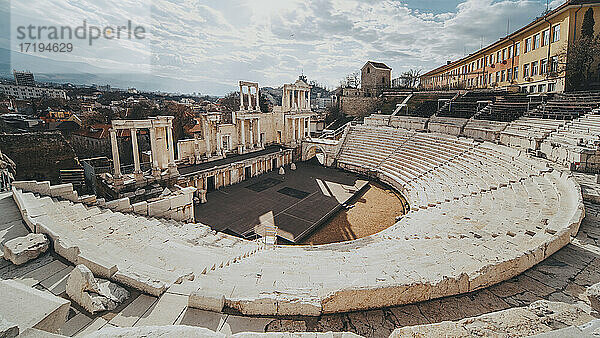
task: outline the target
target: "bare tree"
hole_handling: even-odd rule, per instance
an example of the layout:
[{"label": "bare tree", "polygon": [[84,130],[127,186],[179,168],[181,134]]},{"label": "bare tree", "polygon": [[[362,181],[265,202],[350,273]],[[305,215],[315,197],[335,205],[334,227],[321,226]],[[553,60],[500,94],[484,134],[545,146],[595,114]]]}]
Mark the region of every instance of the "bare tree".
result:
[{"label": "bare tree", "polygon": [[400,79],[400,86],[404,88],[417,88],[420,82],[420,78],[422,71],[423,70],[417,69],[411,69],[401,74]]},{"label": "bare tree", "polygon": [[354,72],[352,73],[347,75],[344,79],[340,81],[340,86],[343,88],[360,88],[361,84],[361,76],[360,72]]}]

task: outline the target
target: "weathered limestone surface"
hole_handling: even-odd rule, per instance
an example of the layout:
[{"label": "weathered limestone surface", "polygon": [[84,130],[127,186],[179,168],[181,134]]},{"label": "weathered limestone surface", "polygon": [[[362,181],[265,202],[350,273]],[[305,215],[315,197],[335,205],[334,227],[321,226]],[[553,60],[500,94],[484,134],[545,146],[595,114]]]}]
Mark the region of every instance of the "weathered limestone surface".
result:
[{"label": "weathered limestone surface", "polygon": [[50,332],[56,333],[65,323],[69,309],[70,302],[64,299],[57,297],[46,291],[41,291],[27,286],[19,282],[10,280],[0,280],[0,315],[10,322],[14,323],[19,327],[19,331],[22,332],[29,328],[34,328]]},{"label": "weathered limestone surface", "polygon": [[48,250],[49,242],[45,235],[41,234],[29,234],[23,237],[19,237],[8,241],[4,244],[4,259],[11,261],[14,265],[21,265],[37,257]]},{"label": "weathered limestone surface", "polygon": [[225,305],[225,295],[222,293],[207,286],[194,291],[189,297],[189,302],[188,304],[190,307],[208,310],[208,311],[221,312]]},{"label": "weathered limestone surface", "polygon": [[5,338],[11,338],[15,337],[19,335],[19,327],[15,324],[6,320],[1,314],[0,316],[0,337]]},{"label": "weathered limestone surface", "polygon": [[45,331],[33,328],[28,328],[19,335],[20,338],[61,338],[68,337],[64,335],[52,333]]},{"label": "weathered limestone surface", "polygon": [[509,309],[472,318],[468,318],[455,322],[444,322],[433,324],[405,327],[395,330],[390,337],[414,337],[418,336],[437,337],[508,336],[528,336],[548,332],[570,326],[577,326],[586,324],[595,318],[577,306],[564,303],[549,302],[544,300],[533,303],[527,307]]},{"label": "weathered limestone surface", "polygon": [[138,337],[206,337],[223,338],[227,337],[244,338],[249,338],[253,337],[260,338],[276,338],[313,337],[317,338],[321,337],[342,338],[362,337],[355,334],[345,332],[309,333],[296,332],[282,333],[245,333],[227,334],[213,331],[206,328],[195,327],[180,325],[172,326],[153,326],[126,328],[106,327],[96,332],[86,335],[85,338],[104,337],[129,337],[133,338]]},{"label": "weathered limestone surface", "polygon": [[74,301],[91,313],[112,310],[129,297],[129,292],[116,284],[104,279],[96,279],[88,268],[84,265],[77,265],[71,272],[67,280],[66,289],[67,295]]},{"label": "weathered limestone surface", "polygon": [[588,288],[586,293],[589,300],[593,309],[598,312],[600,313],[600,283],[597,283]]},{"label": "weathered limestone surface", "polygon": [[537,338],[570,338],[574,337],[583,338],[597,338],[600,334],[600,320],[597,319],[583,325],[575,326],[571,326],[564,328],[531,336]]}]

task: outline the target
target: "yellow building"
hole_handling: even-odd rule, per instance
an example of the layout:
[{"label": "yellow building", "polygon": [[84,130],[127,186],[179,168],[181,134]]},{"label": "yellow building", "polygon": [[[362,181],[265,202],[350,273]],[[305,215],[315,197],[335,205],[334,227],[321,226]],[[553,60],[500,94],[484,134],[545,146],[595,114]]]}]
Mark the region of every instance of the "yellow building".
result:
[{"label": "yellow building", "polygon": [[594,28],[596,34],[600,29],[600,0],[570,0],[561,6],[506,37],[460,60],[446,64],[421,76],[421,85],[424,89],[433,90],[466,89],[482,89],[505,88],[517,85],[523,92],[561,92],[565,90],[565,78],[564,61],[568,45],[580,37],[583,19],[587,9],[592,8],[596,24]]}]

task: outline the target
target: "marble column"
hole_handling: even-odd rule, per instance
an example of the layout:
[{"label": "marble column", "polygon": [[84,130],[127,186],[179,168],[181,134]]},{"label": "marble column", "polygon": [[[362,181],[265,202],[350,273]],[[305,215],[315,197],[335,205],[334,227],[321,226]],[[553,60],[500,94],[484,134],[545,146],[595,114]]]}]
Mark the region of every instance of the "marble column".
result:
[{"label": "marble column", "polygon": [[160,167],[159,169],[158,159],[156,133],[156,127],[151,127],[150,129],[149,127],[150,137],[151,148],[152,164],[152,175],[156,178],[160,178],[161,172]]},{"label": "marble column", "polygon": [[139,152],[137,136],[137,129],[133,127],[130,131],[132,143],[132,147],[134,164],[134,176],[136,181],[139,181],[143,179],[143,174],[141,170],[140,160],[139,156]]},{"label": "marble column", "polygon": [[244,98],[243,87],[240,83],[240,110],[244,111]]},{"label": "marble column", "polygon": [[251,87],[248,86],[247,89],[247,103],[248,105],[247,110],[250,111],[254,108],[252,108],[253,103],[252,105],[251,91]]},{"label": "marble column", "polygon": [[245,149],[245,120],[243,119],[241,119],[241,141],[239,145],[241,148],[242,153]]},{"label": "marble column", "polygon": [[260,148],[264,147],[263,140],[261,138],[260,118],[257,118],[257,128],[258,140],[259,146]]},{"label": "marble column", "polygon": [[217,126],[216,140],[217,144],[216,143],[217,149],[218,156],[222,156],[222,138]]},{"label": "marble column", "polygon": [[204,134],[206,149],[206,154],[207,158],[211,158],[212,156],[212,152],[210,140],[210,123],[207,123],[206,126],[206,130],[205,128]]},{"label": "marble column", "polygon": [[298,120],[297,118],[293,118],[293,134],[294,134],[293,138],[294,142],[296,142],[298,138],[298,131],[297,133],[298,125]]},{"label": "marble column", "polygon": [[253,149],[254,147],[254,133],[253,120],[251,119],[248,120],[249,124],[249,138],[250,148]]},{"label": "marble column", "polygon": [[168,165],[169,169],[169,172],[173,175],[178,175],[178,172],[177,167],[175,162],[174,149],[173,131],[171,122],[166,128],[167,136],[169,161]]},{"label": "marble column", "polygon": [[110,129],[110,133],[111,143],[113,161],[114,173],[114,177],[115,179],[119,179],[122,177],[120,163],[119,151],[118,147],[118,143],[116,131],[115,129]]},{"label": "marble column", "polygon": [[256,90],[256,109],[254,110],[260,111],[260,102],[259,98],[260,98],[259,92],[259,88],[257,85]]}]

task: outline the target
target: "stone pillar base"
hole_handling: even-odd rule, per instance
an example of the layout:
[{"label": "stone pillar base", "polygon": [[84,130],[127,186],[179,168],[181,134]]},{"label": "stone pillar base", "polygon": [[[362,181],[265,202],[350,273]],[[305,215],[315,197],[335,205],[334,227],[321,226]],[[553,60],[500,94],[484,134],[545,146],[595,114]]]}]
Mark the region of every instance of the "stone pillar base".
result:
[{"label": "stone pillar base", "polygon": [[168,172],[170,176],[179,176],[179,172],[178,171],[177,166],[174,165],[170,165],[168,169]]},{"label": "stone pillar base", "polygon": [[124,181],[123,177],[115,177],[114,180],[114,185],[115,187],[119,186],[117,187],[123,186],[124,182]]},{"label": "stone pillar base", "polygon": [[136,183],[141,182],[144,180],[144,176],[142,172],[136,172],[135,171],[134,176]]},{"label": "stone pillar base", "polygon": [[157,168],[153,168],[152,171],[152,176],[156,178],[160,178],[161,176],[161,170]]}]

